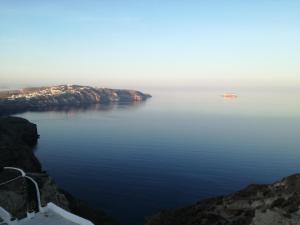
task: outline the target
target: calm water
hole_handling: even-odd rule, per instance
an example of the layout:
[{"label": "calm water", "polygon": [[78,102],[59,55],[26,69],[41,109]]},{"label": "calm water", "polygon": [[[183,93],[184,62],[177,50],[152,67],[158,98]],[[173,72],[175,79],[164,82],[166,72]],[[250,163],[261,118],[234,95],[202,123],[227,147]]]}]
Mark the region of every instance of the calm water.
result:
[{"label": "calm water", "polygon": [[55,179],[60,186],[94,206],[99,207],[123,223],[133,225],[142,223],[144,218],[164,208],[181,207],[195,202],[200,199],[235,191],[250,183],[261,183],[272,182],[284,176],[300,171],[300,108],[299,103],[300,93],[268,92],[243,92],[237,100],[227,100],[220,97],[220,92],[198,92],[194,91],[184,92],[150,92],[154,97],[143,104],[127,106],[112,106],[79,111],[60,112],[26,113],[20,115],[38,124],[40,139],[36,154],[45,168]]}]

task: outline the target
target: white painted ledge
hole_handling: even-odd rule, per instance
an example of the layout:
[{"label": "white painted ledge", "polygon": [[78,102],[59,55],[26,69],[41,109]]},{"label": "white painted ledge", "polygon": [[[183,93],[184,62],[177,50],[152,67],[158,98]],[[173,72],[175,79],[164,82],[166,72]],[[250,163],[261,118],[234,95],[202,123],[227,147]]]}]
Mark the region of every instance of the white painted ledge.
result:
[{"label": "white painted ledge", "polygon": [[5,209],[0,206],[0,216],[5,222],[9,222],[12,217],[10,213],[5,210]]},{"label": "white painted ledge", "polygon": [[47,206],[42,210],[47,209],[45,210],[50,210],[61,216],[67,220],[68,220],[74,223],[81,225],[95,225],[90,221],[88,220],[71,213],[61,208],[54,204],[54,203],[51,202],[47,204]]}]

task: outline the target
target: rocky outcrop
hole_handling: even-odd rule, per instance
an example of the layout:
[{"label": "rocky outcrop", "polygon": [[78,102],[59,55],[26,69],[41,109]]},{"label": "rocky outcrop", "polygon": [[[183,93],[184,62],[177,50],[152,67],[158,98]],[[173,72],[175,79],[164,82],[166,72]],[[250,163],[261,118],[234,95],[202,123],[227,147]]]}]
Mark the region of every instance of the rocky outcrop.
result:
[{"label": "rocky outcrop", "polygon": [[[265,185],[251,185],[238,192],[224,196],[203,200],[191,206],[184,208],[172,210],[165,210],[150,218],[144,225],[300,225],[300,174],[295,174],[273,184]],[[107,225],[117,224],[112,219],[99,210],[91,208],[81,201],[59,188],[48,174],[41,171],[41,165],[34,155],[33,150],[38,138],[37,126],[24,119],[13,117],[0,118],[0,160],[1,166],[12,166],[19,167],[25,170],[27,174],[37,181],[41,192],[41,197],[42,205],[52,202],[67,210],[92,221],[96,224]],[[18,218],[25,216],[25,211],[36,210],[36,205],[34,197],[34,188],[23,179],[19,179],[11,183],[0,186],[0,206],[2,206]],[[0,171],[0,184],[7,180],[17,176],[15,171]],[[23,187],[27,187],[26,191]]]},{"label": "rocky outcrop", "polygon": [[53,108],[66,107],[79,107],[97,104],[122,103],[137,102],[143,101],[151,97],[149,94],[145,94],[141,92],[133,90],[126,90],[102,88],[74,85],[62,85],[58,86],[33,88],[28,88],[20,90],[8,91],[4,91],[0,92],[0,114],[8,114],[22,112],[30,110],[35,111],[41,111]]},{"label": "rocky outcrop", "polygon": [[300,174],[296,174],[270,185],[251,185],[244,189],[238,192],[222,197],[213,198],[201,201],[189,207],[173,210],[166,210],[159,213],[148,220],[144,225],[300,225]]},{"label": "rocky outcrop", "polygon": [[33,149],[38,140],[37,128],[35,124],[30,123],[26,120],[21,118],[11,117],[4,118],[0,118],[0,165],[5,166],[16,166],[23,169],[27,171],[41,171],[41,166],[39,162],[35,156],[34,157]]},{"label": "rocky outcrop", "polygon": [[[1,171],[2,166],[9,166],[21,168],[27,172],[25,173],[36,180],[40,188],[42,205],[45,206],[48,202],[52,202],[63,208],[91,221],[98,225],[110,225],[117,224],[112,219],[99,210],[90,207],[67,192],[60,189],[53,180],[46,172],[43,172],[40,164],[33,152],[34,146],[37,142],[38,139],[37,126],[24,119],[15,117],[0,117],[0,184],[11,179],[19,176],[18,172],[14,171],[6,170]],[[0,186],[0,205],[10,212],[14,217],[19,218],[25,217],[27,211],[33,211],[37,210],[35,195],[35,190],[31,183],[21,177],[9,183]]]}]

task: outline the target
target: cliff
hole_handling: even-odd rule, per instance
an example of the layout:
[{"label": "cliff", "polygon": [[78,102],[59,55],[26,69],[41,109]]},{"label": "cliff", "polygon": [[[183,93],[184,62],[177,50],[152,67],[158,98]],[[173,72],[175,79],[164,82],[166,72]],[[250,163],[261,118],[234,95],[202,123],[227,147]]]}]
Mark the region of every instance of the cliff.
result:
[{"label": "cliff", "polygon": [[101,104],[137,102],[144,101],[152,96],[138,91],[132,90],[111,89],[105,88],[99,88],[86,86],[72,85],[61,85],[59,86],[32,88],[27,88],[19,90],[5,91],[0,92],[0,114],[6,114],[17,113],[31,110],[32,111],[41,111],[53,108],[66,107],[79,107],[97,104]]},{"label": "cliff", "polygon": [[[0,120],[0,183],[8,180],[14,177],[19,176],[13,171],[1,171],[2,166],[8,166],[17,167],[23,169],[26,173],[37,181],[41,192],[41,197],[42,205],[45,206],[48,202],[52,202],[63,208],[84,218],[86,218],[98,225],[112,225],[117,223],[101,211],[90,207],[67,192],[59,188],[51,177],[47,173],[42,171],[41,165],[34,154],[34,147],[38,139],[37,126],[24,119],[15,117],[2,117]],[[34,188],[30,182],[25,186],[24,184],[25,180],[19,179],[16,181],[0,186],[0,205],[13,214],[16,218],[23,218],[28,210],[36,210],[37,207],[35,201]],[[27,186],[27,190],[23,189]]]},{"label": "cliff", "polygon": [[295,174],[273,184],[267,185],[251,185],[241,191],[225,196],[203,200],[191,206],[184,208],[172,210],[165,210],[150,218],[144,225],[300,225],[300,174]]},{"label": "cliff", "polygon": [[[300,225],[300,174],[295,174],[272,184],[266,185],[261,185],[253,184],[238,192],[227,195],[200,201],[195,204],[188,207],[172,210],[165,210],[150,218],[144,225]],[[50,176],[41,170],[41,165],[35,156],[33,151],[38,139],[37,126],[24,119],[13,117],[4,117],[0,119],[0,166],[15,166],[23,169],[38,182],[41,192],[42,203],[44,206],[48,202],[52,202],[67,210],[90,220],[96,224],[107,225],[117,224],[112,219],[99,210],[91,208],[89,206],[58,187]],[[28,186],[27,194],[24,198],[24,184],[22,180],[19,180],[0,187],[0,205],[4,207],[16,217],[22,218],[27,210],[34,210],[36,207],[33,196],[34,191],[33,187]],[[5,173],[0,171],[0,183],[16,175],[11,172]]]},{"label": "cliff", "polygon": [[33,153],[33,149],[38,140],[37,128],[35,124],[30,123],[26,120],[21,118],[7,117],[5,118],[0,118],[0,165],[5,166],[16,166],[22,168],[27,171],[41,171],[41,166],[39,162],[36,158]]}]

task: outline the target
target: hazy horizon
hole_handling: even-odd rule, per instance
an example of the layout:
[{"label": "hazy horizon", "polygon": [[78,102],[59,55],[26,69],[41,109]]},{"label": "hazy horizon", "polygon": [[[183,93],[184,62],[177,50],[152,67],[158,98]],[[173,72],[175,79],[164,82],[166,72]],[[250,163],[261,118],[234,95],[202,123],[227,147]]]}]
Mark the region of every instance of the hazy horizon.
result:
[{"label": "hazy horizon", "polygon": [[[249,224],[264,225],[299,224],[300,192],[300,146],[300,0],[78,0],[0,0],[0,173],[2,170],[0,200],[4,212],[0,224],[26,224],[45,220],[44,224],[114,224],[132,225],[149,224],[153,225],[172,224]],[[6,173],[7,166],[24,169],[28,174],[20,180],[19,173]],[[119,90],[98,89],[74,86],[52,88],[59,85],[79,85]],[[24,179],[34,182],[37,196],[32,190],[33,185]],[[21,91],[8,91],[32,87]],[[51,87],[38,89],[34,87]]]},{"label": "hazy horizon", "polygon": [[39,1],[31,0],[25,1],[0,1],[0,89],[63,84],[73,84],[125,88],[183,88],[220,87],[226,89],[261,88],[298,88],[300,83],[300,69],[298,65],[300,58],[300,2],[294,1],[216,1],[212,2],[196,1],[93,1]]}]

